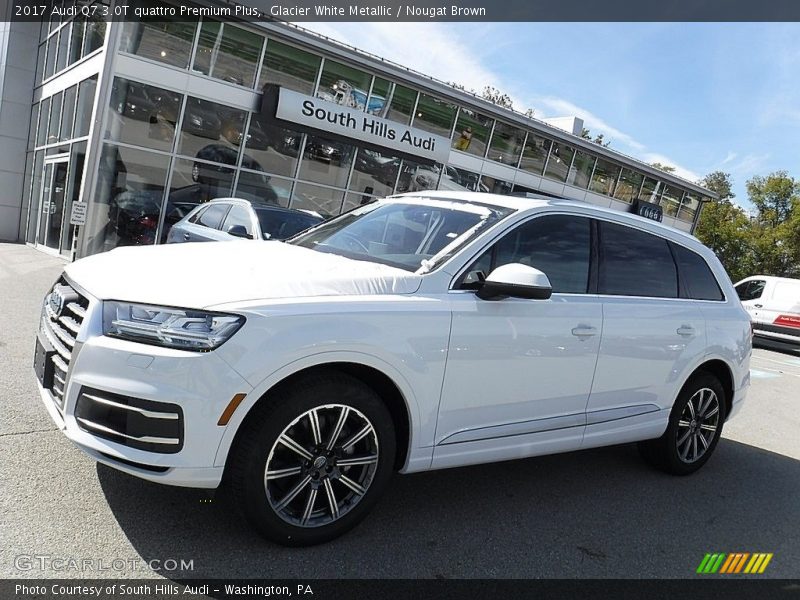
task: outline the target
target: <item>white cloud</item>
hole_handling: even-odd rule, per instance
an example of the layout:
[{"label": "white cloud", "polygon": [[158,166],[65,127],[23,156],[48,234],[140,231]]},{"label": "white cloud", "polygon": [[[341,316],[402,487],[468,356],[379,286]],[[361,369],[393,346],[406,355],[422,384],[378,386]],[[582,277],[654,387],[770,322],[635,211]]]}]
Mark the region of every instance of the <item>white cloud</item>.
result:
[{"label": "white cloud", "polygon": [[513,83],[502,80],[482,63],[479,52],[483,45],[497,47],[489,25],[484,30],[484,34],[476,34],[474,28],[469,29],[469,36],[463,36],[456,27],[440,23],[401,23],[363,22],[359,23],[303,23],[303,27],[443,81],[454,82],[479,91],[489,84],[509,94],[518,109],[534,108],[536,118],[575,116],[583,119],[586,127],[595,134],[602,133],[606,141],[612,141],[614,149],[631,154],[645,162],[659,162],[675,167],[676,174],[694,182],[700,178],[697,173],[658,153],[648,151],[646,146],[631,135],[615,127],[596,114],[565,99],[551,96],[538,96],[520,92]]}]

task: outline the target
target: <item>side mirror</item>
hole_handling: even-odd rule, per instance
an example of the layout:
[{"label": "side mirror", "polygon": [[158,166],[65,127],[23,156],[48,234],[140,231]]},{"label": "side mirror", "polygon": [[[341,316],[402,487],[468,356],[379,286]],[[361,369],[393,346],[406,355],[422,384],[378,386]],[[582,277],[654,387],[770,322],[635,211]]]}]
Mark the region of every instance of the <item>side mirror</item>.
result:
[{"label": "side mirror", "polygon": [[550,298],[552,291],[552,287],[546,274],[532,267],[517,263],[511,263],[497,268],[489,274],[476,294],[480,298],[484,300],[497,300],[509,297],[544,300]]},{"label": "side mirror", "polygon": [[251,236],[243,225],[233,225],[228,228],[227,233],[233,236],[247,239],[251,239]]}]

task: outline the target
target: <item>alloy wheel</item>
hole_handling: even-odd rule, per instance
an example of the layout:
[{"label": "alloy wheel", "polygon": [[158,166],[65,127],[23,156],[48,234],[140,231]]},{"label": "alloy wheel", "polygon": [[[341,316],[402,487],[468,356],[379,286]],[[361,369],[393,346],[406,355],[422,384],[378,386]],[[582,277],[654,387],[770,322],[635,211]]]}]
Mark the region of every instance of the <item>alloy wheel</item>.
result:
[{"label": "alloy wheel", "polygon": [[379,445],[374,426],[364,414],[351,407],[338,404],[326,404],[308,410],[292,421],[280,434],[270,450],[264,473],[264,486],[269,504],[279,517],[290,524],[303,527],[318,527],[329,524],[343,517],[364,497],[372,482],[378,465]]},{"label": "alloy wheel", "polygon": [[683,463],[693,463],[705,455],[712,443],[716,434],[719,422],[720,409],[719,400],[716,393],[712,389],[705,387],[697,391],[691,396],[683,410],[679,420],[676,435],[676,446],[679,458]]}]

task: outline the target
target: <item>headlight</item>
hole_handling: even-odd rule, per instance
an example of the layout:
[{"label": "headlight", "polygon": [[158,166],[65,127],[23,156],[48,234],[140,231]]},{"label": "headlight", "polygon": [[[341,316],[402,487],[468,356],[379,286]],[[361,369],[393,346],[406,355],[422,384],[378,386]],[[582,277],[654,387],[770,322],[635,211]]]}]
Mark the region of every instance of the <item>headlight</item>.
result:
[{"label": "headlight", "polygon": [[172,348],[197,351],[209,351],[218,347],[230,338],[244,323],[244,317],[236,315],[113,301],[105,301],[103,307],[103,333],[108,336]]}]

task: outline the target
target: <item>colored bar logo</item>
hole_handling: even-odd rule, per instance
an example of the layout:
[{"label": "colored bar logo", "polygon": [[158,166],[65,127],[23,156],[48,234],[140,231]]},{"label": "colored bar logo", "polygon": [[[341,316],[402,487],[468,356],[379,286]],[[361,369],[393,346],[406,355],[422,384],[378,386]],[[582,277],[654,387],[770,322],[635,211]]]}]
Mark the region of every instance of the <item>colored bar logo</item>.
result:
[{"label": "colored bar logo", "polygon": [[737,574],[741,573],[746,574],[762,574],[773,557],[773,553],[706,553],[696,571],[699,574]]}]

